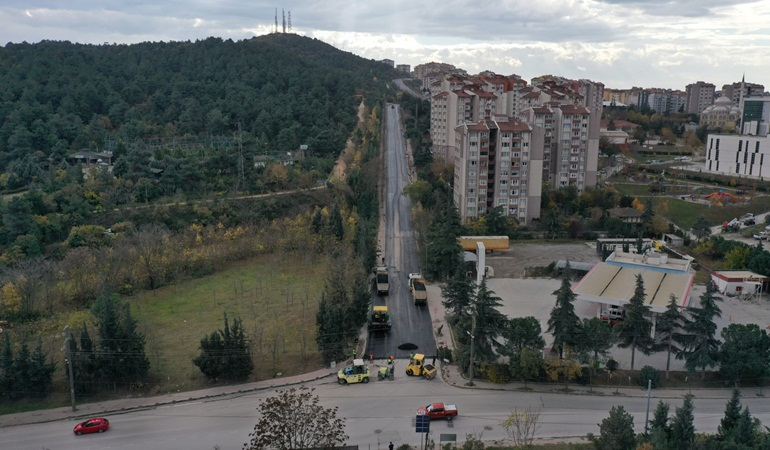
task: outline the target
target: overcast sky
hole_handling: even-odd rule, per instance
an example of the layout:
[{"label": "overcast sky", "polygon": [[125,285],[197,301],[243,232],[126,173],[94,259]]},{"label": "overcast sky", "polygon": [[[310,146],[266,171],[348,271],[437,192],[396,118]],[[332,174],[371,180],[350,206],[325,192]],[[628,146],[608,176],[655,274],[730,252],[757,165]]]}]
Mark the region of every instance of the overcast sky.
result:
[{"label": "overcast sky", "polygon": [[698,80],[710,82],[721,88],[723,84],[739,81],[745,72],[746,82],[762,83],[770,91],[770,0],[496,0],[488,1],[452,0],[295,0],[283,2],[253,0],[2,0],[0,7],[0,44],[52,40],[65,40],[81,43],[133,43],[147,41],[173,41],[201,39],[212,36],[237,40],[273,32],[277,7],[279,30],[282,26],[282,9],[291,19],[291,32],[314,38],[369,59],[389,59],[413,66],[432,61],[449,63],[473,73],[488,69],[504,75],[517,74],[528,80],[544,73],[603,82],[607,88],[654,87],[681,89]]}]

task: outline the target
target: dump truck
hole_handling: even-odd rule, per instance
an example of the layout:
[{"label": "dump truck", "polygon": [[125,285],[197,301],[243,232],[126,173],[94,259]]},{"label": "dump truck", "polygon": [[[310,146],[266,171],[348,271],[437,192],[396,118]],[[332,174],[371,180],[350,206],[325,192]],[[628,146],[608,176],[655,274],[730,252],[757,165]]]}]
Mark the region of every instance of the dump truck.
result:
[{"label": "dump truck", "polygon": [[409,285],[413,299],[415,305],[427,305],[427,291],[425,281],[420,273],[411,273],[408,275]]},{"label": "dump truck", "polygon": [[374,306],[370,315],[368,326],[369,331],[384,331],[388,332],[392,329],[392,324],[388,310],[387,306]]},{"label": "dump truck", "polygon": [[491,252],[495,250],[509,250],[509,236],[461,236],[457,238],[463,250],[476,252],[477,241],[484,243],[485,249],[487,252]]},{"label": "dump truck", "polygon": [[387,295],[389,291],[388,268],[384,265],[377,265],[374,269],[376,289],[378,295]]}]

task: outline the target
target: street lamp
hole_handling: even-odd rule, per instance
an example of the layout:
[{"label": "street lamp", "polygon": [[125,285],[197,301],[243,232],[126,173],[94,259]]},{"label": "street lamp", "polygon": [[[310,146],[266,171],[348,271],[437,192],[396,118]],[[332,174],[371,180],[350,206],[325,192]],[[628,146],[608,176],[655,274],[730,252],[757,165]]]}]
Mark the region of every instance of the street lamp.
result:
[{"label": "street lamp", "polygon": [[472,327],[470,332],[468,333],[471,339],[470,344],[470,353],[469,376],[469,382],[466,384],[469,386],[474,386],[473,377],[474,379],[474,360],[475,334],[476,322],[475,311],[471,310],[472,323]]}]

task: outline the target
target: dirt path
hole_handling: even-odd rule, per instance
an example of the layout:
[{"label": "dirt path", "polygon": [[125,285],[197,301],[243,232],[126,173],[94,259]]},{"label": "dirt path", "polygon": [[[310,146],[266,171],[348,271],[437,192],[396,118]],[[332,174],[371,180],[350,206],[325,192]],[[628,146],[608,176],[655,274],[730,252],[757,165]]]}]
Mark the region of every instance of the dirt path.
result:
[{"label": "dirt path", "polygon": [[[346,175],[349,157],[355,149],[354,142],[350,139],[348,139],[345,148],[336,162],[332,174],[332,178],[344,180]],[[358,117],[359,125],[363,123],[365,110],[366,110],[364,101],[361,102],[358,108]]]}]

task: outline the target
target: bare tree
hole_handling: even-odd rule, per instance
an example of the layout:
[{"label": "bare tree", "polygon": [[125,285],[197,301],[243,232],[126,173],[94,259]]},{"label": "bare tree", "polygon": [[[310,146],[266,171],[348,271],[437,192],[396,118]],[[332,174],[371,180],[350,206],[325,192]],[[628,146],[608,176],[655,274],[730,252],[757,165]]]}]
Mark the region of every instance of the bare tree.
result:
[{"label": "bare tree", "polygon": [[163,272],[163,259],[165,255],[169,233],[163,227],[156,225],[143,226],[134,236],[132,240],[139,259],[139,264],[147,281],[147,287],[152,290],[162,285],[164,281]]},{"label": "bare tree", "polygon": [[326,408],[319,404],[319,397],[314,394],[314,389],[303,387],[298,389],[278,390],[276,396],[263,399],[258,407],[260,418],[250,435],[250,441],[244,444],[243,450],[256,450],[271,449],[282,450],[316,448],[332,448],[339,444],[344,444],[349,437],[344,433],[345,419],[337,417],[338,407]]},{"label": "bare tree", "polygon": [[541,425],[539,420],[541,412],[539,408],[528,406],[525,408],[514,408],[506,419],[499,424],[513,441],[515,447],[522,447],[531,445],[534,439],[535,433],[540,429]]},{"label": "bare tree", "polygon": [[37,313],[36,307],[42,268],[45,262],[42,257],[33,257],[16,262],[12,268],[5,273],[5,282],[12,284],[19,300],[19,313],[26,317],[30,317]]}]

